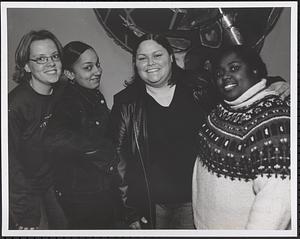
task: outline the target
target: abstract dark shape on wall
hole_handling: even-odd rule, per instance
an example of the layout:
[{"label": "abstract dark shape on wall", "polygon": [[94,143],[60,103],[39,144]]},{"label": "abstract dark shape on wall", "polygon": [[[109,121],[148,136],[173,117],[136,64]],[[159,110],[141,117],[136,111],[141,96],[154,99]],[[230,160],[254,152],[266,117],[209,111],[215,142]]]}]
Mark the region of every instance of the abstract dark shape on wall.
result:
[{"label": "abstract dark shape on wall", "polygon": [[145,8],[141,9],[94,9],[96,15],[100,23],[114,40],[118,44],[131,53],[132,47],[140,36],[145,33],[152,32],[163,33],[169,40],[175,52],[186,52],[185,65],[186,69],[196,69],[199,65],[204,65],[207,58],[214,50],[222,46],[230,44],[246,44],[256,48],[259,52],[263,45],[265,38],[273,28],[281,14],[283,8],[155,8]]}]

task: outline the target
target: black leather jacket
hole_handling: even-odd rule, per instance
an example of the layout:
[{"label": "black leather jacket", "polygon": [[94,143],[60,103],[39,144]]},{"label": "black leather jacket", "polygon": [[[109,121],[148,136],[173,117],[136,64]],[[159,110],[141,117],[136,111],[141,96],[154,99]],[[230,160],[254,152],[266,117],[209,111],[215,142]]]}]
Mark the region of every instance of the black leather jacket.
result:
[{"label": "black leather jacket", "polygon": [[112,142],[106,135],[109,117],[109,111],[103,96],[99,91],[87,89],[75,84],[69,84],[65,89],[64,95],[57,106],[49,123],[45,139],[45,143],[50,151],[54,159],[55,177],[57,190],[64,195],[77,196],[76,198],[80,201],[80,195],[84,195],[102,192],[111,189],[112,176],[116,171],[116,154]]},{"label": "black leather jacket", "polygon": [[[152,202],[149,188],[148,173],[148,145],[147,122],[147,118],[145,106],[145,88],[144,83],[136,82],[114,96],[114,104],[111,113],[111,133],[117,148],[117,153],[119,162],[118,166],[119,180],[119,187],[124,208],[125,214],[125,219],[129,224],[140,219],[143,215],[150,223],[146,228],[154,228],[154,206]],[[180,70],[171,76],[176,78],[176,87],[183,87],[194,96],[195,103],[199,106],[199,111],[205,109],[201,103],[206,95],[204,92],[203,84],[195,78],[190,76],[184,70]]]}]

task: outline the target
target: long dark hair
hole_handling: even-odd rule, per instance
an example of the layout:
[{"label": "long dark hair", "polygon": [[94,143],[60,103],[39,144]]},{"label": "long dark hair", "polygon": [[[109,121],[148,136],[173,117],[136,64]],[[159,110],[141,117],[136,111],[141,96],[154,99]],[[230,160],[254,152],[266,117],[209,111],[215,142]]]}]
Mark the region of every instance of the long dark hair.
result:
[{"label": "long dark hair", "polygon": [[48,39],[52,40],[55,44],[58,50],[60,56],[62,56],[62,46],[60,42],[54,34],[47,30],[41,30],[37,31],[33,30],[24,35],[20,41],[15,53],[15,72],[13,76],[13,80],[18,83],[20,83],[31,78],[31,74],[30,72],[26,72],[24,68],[27,63],[28,63],[30,55],[30,49],[32,42],[36,41],[37,40],[43,40]]},{"label": "long dark hair", "polygon": [[[136,63],[136,56],[139,45],[144,41],[149,40],[153,40],[166,49],[169,54],[173,59],[172,66],[172,74],[176,71],[180,71],[181,68],[177,65],[173,49],[170,44],[168,40],[164,35],[157,33],[147,33],[145,34],[139,38],[133,49],[132,54],[132,62],[134,71],[134,75],[132,76],[131,80],[127,81],[125,81],[125,86],[131,85],[131,84],[139,82],[143,82],[139,75],[137,70]],[[169,85],[175,84],[175,78],[171,77],[168,83]]]}]

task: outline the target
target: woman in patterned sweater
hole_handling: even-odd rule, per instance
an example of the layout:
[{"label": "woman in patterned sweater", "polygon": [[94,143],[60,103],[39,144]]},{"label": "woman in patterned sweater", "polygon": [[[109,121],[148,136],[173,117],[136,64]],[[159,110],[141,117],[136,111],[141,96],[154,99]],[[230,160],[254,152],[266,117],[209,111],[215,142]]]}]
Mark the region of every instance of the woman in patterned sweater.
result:
[{"label": "woman in patterned sweater", "polygon": [[289,101],[283,101],[272,91],[266,89],[266,83],[267,71],[265,65],[258,54],[252,49],[245,46],[233,46],[221,51],[215,62],[215,83],[223,99],[222,103],[218,105],[208,116],[199,133],[200,143],[198,158],[195,163],[193,177],[193,200],[194,220],[196,229],[290,229],[291,210],[290,205],[290,110]]}]

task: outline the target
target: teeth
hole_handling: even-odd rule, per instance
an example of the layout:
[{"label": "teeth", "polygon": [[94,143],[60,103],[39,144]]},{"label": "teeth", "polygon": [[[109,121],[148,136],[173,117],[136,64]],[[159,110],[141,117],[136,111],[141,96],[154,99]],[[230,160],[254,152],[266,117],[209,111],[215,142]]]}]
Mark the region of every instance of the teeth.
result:
[{"label": "teeth", "polygon": [[151,69],[146,71],[148,72],[152,73],[150,72],[155,72],[159,70],[157,69]]},{"label": "teeth", "polygon": [[225,85],[224,88],[224,89],[228,89],[233,87],[237,85],[235,84],[227,84],[229,85]]}]

